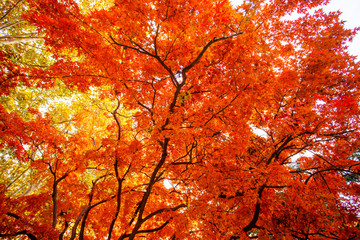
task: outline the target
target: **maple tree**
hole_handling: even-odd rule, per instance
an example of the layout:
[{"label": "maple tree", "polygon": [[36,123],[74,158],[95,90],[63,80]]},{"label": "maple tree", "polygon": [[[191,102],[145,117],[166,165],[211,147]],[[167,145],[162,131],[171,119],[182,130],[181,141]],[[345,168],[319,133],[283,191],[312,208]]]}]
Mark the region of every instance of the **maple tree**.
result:
[{"label": "maple tree", "polygon": [[[26,2],[23,19],[37,28],[37,36],[44,36],[44,55],[52,54],[44,66],[20,63],[1,49],[1,73],[0,140],[1,152],[0,238],[11,239],[145,239],[354,239],[360,237],[357,201],[360,195],[359,176],[360,163],[357,153],[359,149],[359,65],[347,51],[347,45],[358,29],[346,30],[338,12],[324,13],[321,8],[327,0],[249,0],[236,7],[224,0],[104,1],[35,0]],[[300,16],[292,20],[288,16],[296,11]],[[39,61],[34,53],[28,62]]]}]

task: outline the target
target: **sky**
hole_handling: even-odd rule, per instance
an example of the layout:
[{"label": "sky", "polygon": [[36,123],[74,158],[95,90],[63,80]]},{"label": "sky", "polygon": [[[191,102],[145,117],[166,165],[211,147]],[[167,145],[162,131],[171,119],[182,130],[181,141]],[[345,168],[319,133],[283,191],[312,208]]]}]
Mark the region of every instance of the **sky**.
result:
[{"label": "sky", "polygon": [[[345,20],[346,21],[345,25],[347,28],[351,28],[360,27],[360,0],[331,0],[329,4],[324,8],[327,11],[334,11],[338,10],[342,12],[341,19]],[[357,60],[359,61],[360,59],[360,31],[357,35],[349,45],[349,50],[351,54],[358,56]]]},{"label": "sky", "polygon": [[[342,12],[341,19],[345,21],[345,27],[347,28],[351,28],[360,27],[360,0],[330,0],[330,3],[326,6],[324,8],[326,12],[334,11],[338,11]],[[349,45],[349,52],[353,55],[357,56],[357,59],[359,62],[360,58],[360,31],[357,35]],[[238,4],[244,1],[242,0],[232,0],[230,1],[234,4]]]}]

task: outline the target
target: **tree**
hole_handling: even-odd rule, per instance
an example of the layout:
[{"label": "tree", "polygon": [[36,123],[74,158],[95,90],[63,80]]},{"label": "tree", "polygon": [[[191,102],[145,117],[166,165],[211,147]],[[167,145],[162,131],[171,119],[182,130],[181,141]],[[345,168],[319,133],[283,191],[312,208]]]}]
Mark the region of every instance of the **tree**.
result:
[{"label": "tree", "polygon": [[[360,188],[357,181],[348,181],[349,177],[359,175],[360,163],[357,157],[350,157],[359,150],[359,65],[347,51],[346,43],[352,39],[358,29],[350,30],[344,28],[339,12],[325,13],[320,9],[326,0],[258,0],[246,1],[236,9],[227,1],[194,0],[180,1],[107,1],[90,11],[88,1],[33,0],[28,2],[30,8],[23,17],[36,27],[52,57],[53,64],[46,68],[35,67],[22,69],[21,81],[52,91],[46,106],[47,112],[29,108],[27,118],[22,118],[17,112],[3,106],[0,110],[1,147],[13,154],[2,154],[2,158],[14,158],[27,163],[41,182],[32,193],[9,197],[6,186],[2,187],[0,236],[6,238],[25,236],[31,239],[208,239],[355,239],[360,236],[358,225],[358,207],[354,202],[359,200]],[[291,21],[286,16],[298,12],[301,16]],[[73,96],[65,98],[61,93],[70,91]],[[17,94],[16,86],[5,86]]]}]

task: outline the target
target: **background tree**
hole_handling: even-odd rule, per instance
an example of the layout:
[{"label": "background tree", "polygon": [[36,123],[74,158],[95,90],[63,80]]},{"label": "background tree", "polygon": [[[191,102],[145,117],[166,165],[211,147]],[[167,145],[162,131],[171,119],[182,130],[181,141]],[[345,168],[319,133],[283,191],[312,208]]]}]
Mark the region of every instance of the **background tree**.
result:
[{"label": "background tree", "polygon": [[[359,65],[347,51],[346,43],[357,31],[345,29],[338,13],[324,13],[320,7],[328,1],[314,0],[296,0],[246,1],[236,9],[227,1],[116,1],[105,4],[99,2],[96,9],[88,10],[89,2],[36,0],[30,2],[25,18],[43,35],[46,47],[52,54],[53,63],[50,67],[25,69],[19,77],[38,87],[51,88],[46,114],[30,108],[31,117],[25,118],[10,109],[1,108],[1,145],[15,154],[8,156],[30,163],[35,175],[43,181],[32,194],[16,197],[7,195],[8,188],[2,187],[0,237],[13,237],[24,235],[31,239],[136,239],[143,237],[150,239],[281,239],[356,239],[360,234],[357,226],[359,186],[356,181],[348,182],[346,176],[359,174],[359,160],[351,155],[359,150]],[[296,20],[286,20],[285,16],[295,12],[301,13]],[[65,98],[61,93],[67,91],[74,97]]]}]

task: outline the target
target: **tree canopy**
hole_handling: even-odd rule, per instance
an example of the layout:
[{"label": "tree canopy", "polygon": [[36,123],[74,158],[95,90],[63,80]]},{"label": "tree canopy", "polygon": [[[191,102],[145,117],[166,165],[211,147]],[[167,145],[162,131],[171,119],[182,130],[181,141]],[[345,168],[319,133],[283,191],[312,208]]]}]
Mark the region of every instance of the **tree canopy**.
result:
[{"label": "tree canopy", "polygon": [[346,29],[339,12],[324,13],[322,7],[328,0],[247,0],[235,8],[228,0],[116,0],[112,1],[66,0],[7,1],[1,11],[0,24],[3,44],[0,48],[1,73],[0,110],[0,237],[4,239],[109,239],[267,239],[356,239],[360,237],[359,223],[360,171],[359,107],[360,65],[347,51],[347,44],[359,29]]}]

